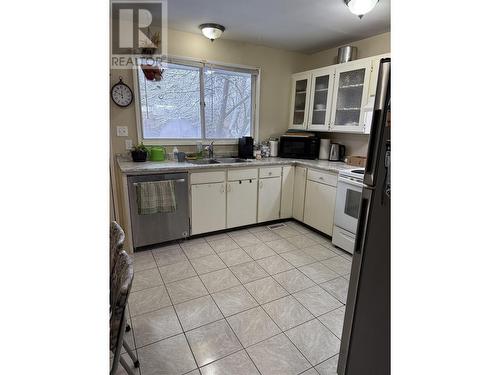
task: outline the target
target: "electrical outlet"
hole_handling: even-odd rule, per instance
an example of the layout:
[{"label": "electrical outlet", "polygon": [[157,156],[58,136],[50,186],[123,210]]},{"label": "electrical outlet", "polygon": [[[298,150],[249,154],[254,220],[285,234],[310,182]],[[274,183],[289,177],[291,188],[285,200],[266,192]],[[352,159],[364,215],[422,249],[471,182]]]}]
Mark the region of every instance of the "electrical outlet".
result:
[{"label": "electrical outlet", "polygon": [[117,126],[117,136],[121,137],[125,137],[128,136],[128,126]]},{"label": "electrical outlet", "polygon": [[133,146],[132,145],[132,140],[130,139],[126,139],[125,142],[125,146],[126,150],[131,150]]}]

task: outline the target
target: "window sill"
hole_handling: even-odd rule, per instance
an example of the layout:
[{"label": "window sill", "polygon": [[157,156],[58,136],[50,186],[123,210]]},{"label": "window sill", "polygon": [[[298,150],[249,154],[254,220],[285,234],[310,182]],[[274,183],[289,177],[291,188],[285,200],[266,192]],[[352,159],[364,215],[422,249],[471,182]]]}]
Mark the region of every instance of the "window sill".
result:
[{"label": "window sill", "polygon": [[188,146],[190,145],[195,146],[199,142],[205,145],[210,143],[213,141],[215,145],[238,145],[238,139],[221,139],[217,140],[211,139],[154,139],[141,139],[140,142],[142,141],[144,145],[149,146],[156,146],[160,145],[173,146]]}]

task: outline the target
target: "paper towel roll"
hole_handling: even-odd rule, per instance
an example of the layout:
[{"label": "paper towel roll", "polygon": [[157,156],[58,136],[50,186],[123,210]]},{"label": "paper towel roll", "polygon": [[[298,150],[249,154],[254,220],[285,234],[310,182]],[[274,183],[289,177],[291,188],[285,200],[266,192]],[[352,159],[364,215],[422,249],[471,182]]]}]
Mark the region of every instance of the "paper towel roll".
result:
[{"label": "paper towel roll", "polygon": [[320,142],[319,159],[322,160],[327,160],[329,159],[330,143],[330,139],[321,139]]},{"label": "paper towel roll", "polygon": [[271,157],[275,157],[278,156],[278,141],[271,140],[270,142],[269,140],[270,148],[270,155]]}]

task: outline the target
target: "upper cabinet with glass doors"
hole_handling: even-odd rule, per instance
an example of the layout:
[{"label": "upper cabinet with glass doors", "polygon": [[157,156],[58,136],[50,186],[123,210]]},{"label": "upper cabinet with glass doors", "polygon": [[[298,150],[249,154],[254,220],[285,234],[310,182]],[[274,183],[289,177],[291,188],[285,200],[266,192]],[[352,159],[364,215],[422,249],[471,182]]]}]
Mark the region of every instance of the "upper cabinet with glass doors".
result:
[{"label": "upper cabinet with glass doors", "polygon": [[334,79],[335,75],[335,70],[332,66],[311,71],[311,88],[307,126],[307,130],[318,131],[328,131],[329,127]]},{"label": "upper cabinet with glass doors", "polygon": [[292,84],[291,107],[290,121],[289,128],[294,129],[299,129],[303,130],[307,128],[309,97],[310,82],[311,76],[310,72],[305,72],[292,75]]},{"label": "upper cabinet with glass doors", "polygon": [[367,124],[370,120],[378,73],[378,64],[381,58],[390,56],[390,54],[384,54],[341,64],[334,65],[292,75],[291,111],[289,129],[354,133],[363,133],[368,134],[370,130]]},{"label": "upper cabinet with glass doors", "polygon": [[369,59],[336,65],[336,71],[333,101],[331,115],[331,122],[330,129],[334,131],[343,132],[364,133],[362,117],[364,113],[364,108],[367,102],[371,70],[372,65]]}]

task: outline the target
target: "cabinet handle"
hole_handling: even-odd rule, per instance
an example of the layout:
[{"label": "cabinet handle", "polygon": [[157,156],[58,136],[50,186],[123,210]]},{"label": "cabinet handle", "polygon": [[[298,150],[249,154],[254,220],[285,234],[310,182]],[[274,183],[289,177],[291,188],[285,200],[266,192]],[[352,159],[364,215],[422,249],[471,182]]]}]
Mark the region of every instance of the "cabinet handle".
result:
[{"label": "cabinet handle", "polygon": [[223,184],[220,189],[220,192],[223,193],[224,193],[224,189],[225,191]]},{"label": "cabinet handle", "polygon": [[323,177],[319,177],[319,180],[324,180],[324,178]]},{"label": "cabinet handle", "polygon": [[272,174],[272,172],[268,172],[268,175],[271,176]]}]

